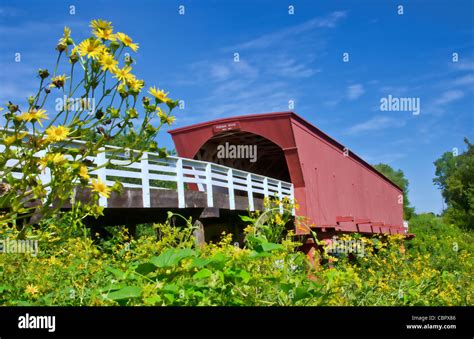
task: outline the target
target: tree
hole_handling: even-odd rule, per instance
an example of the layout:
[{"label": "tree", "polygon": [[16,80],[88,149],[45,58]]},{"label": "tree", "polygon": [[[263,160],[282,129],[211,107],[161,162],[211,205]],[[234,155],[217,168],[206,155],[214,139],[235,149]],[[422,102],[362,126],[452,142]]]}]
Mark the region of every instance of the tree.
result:
[{"label": "tree", "polygon": [[436,169],[436,176],[433,181],[441,190],[444,199],[448,207],[444,214],[450,221],[464,227],[470,228],[474,228],[474,147],[466,137],[464,141],[468,149],[462,154],[456,155],[452,152],[445,152],[439,159],[434,162]]},{"label": "tree", "polygon": [[403,205],[404,215],[404,219],[409,220],[414,214],[414,208],[410,204],[408,197],[408,188],[409,184],[408,179],[406,179],[403,171],[399,169],[400,170],[395,170],[390,166],[386,164],[381,163],[373,166],[376,169],[392,181],[397,185],[403,190],[403,199],[404,207]]}]

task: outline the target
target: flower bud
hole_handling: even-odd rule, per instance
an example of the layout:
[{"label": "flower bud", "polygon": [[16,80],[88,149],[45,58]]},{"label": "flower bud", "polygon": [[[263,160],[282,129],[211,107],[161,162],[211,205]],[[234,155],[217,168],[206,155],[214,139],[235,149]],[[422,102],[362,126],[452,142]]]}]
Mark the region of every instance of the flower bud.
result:
[{"label": "flower bud", "polygon": [[16,105],[12,104],[9,100],[9,102],[7,106],[10,112],[13,113],[14,113],[19,110],[18,105]]},{"label": "flower bud", "polygon": [[69,58],[71,63],[73,64],[77,62],[79,58],[77,54],[73,53],[75,54],[72,54]]},{"label": "flower bud", "polygon": [[96,112],[95,116],[99,121],[104,115],[103,111],[100,109]]},{"label": "flower bud", "polygon": [[61,53],[65,50],[66,50],[67,46],[65,43],[61,42],[57,44],[56,49],[57,50]]},{"label": "flower bud", "polygon": [[48,77],[49,75],[49,73],[47,69],[39,69],[38,73],[42,80],[43,79],[44,79]]},{"label": "flower bud", "polygon": [[109,46],[112,52],[116,51],[118,48],[119,46],[120,48],[120,43],[116,41],[112,41],[110,44],[110,46]]},{"label": "flower bud", "polygon": [[35,100],[35,97],[31,96],[29,96],[28,99],[28,103],[31,107],[32,106]]}]

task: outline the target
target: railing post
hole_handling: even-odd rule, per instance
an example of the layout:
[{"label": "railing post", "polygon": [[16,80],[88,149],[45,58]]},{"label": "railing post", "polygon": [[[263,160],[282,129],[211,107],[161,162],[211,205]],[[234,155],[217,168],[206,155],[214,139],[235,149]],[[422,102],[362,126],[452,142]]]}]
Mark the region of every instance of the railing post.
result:
[{"label": "railing post", "polygon": [[[267,199],[268,197],[268,179],[267,177],[263,177],[263,195],[264,199]],[[263,204],[264,206],[264,210],[265,208],[265,204]]]},{"label": "railing post", "polygon": [[183,168],[182,159],[178,157],[176,164],[177,183],[178,197],[178,207],[181,208],[185,208],[185,198],[184,183]]},{"label": "railing post", "polygon": [[249,209],[250,211],[254,211],[255,210],[254,206],[253,195],[252,181],[251,177],[251,173],[247,173],[247,178],[246,178],[248,197]]},{"label": "railing post", "polygon": [[282,183],[279,179],[278,182],[278,192],[279,206],[280,214],[283,214],[283,202],[282,187]]},{"label": "railing post", "polygon": [[267,198],[268,198],[269,194],[268,183],[268,178],[266,177],[264,177],[263,182],[264,197]]},{"label": "railing post", "polygon": [[228,187],[229,205],[229,209],[231,210],[235,210],[235,198],[234,193],[233,174],[233,170],[232,168],[228,168],[227,173]]},{"label": "railing post", "polygon": [[149,173],[148,160],[148,153],[144,152],[142,156],[141,163],[141,171],[142,189],[143,208],[148,208],[151,206],[150,191]]},{"label": "railing post", "polygon": [[[98,153],[96,157],[96,162],[98,167],[101,167],[97,169],[97,175],[98,179],[106,185],[106,166],[103,165],[105,165],[107,161],[105,152],[105,148],[100,148]],[[104,196],[99,196],[99,206],[105,207],[106,209],[107,205],[107,198],[103,197]]]},{"label": "railing post", "polygon": [[212,175],[212,167],[211,163],[207,163],[206,166],[205,172],[206,176],[206,187],[207,199],[207,203],[208,207],[212,207],[214,206],[213,201],[213,194]]},{"label": "railing post", "polygon": [[295,205],[294,190],[294,186],[292,182],[290,185],[290,200],[293,206],[292,211],[292,215],[294,216],[296,215],[296,211],[294,205]]}]

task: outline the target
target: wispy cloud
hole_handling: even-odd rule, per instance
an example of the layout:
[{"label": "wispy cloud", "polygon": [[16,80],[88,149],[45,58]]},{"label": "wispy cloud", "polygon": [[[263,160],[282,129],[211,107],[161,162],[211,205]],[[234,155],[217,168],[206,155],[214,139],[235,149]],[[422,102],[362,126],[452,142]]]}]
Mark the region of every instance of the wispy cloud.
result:
[{"label": "wispy cloud", "polygon": [[248,49],[264,49],[276,43],[280,43],[290,37],[296,35],[304,33],[319,28],[333,28],[342,19],[346,17],[347,13],[346,11],[336,11],[324,17],[318,17],[297,25],[274,32],[266,34],[248,41],[224,48],[223,50],[227,52],[232,51],[242,51]]},{"label": "wispy cloud", "polygon": [[[202,83],[206,84],[206,95],[200,99],[188,103],[187,107],[193,111],[203,112],[207,118],[215,118],[231,115],[288,110],[290,101],[296,104],[300,101],[302,93],[301,89],[302,85],[301,79],[310,79],[318,75],[323,70],[317,64],[318,56],[325,52],[325,38],[315,34],[318,29],[333,28],[342,18],[346,17],[346,12],[334,12],[324,17],[314,18],[301,24],[290,27],[224,48],[218,51],[209,51],[214,57],[196,62],[189,66],[187,71],[181,74],[192,74],[192,78],[179,78],[175,83],[185,86],[195,86]],[[233,52],[240,52],[239,62],[234,61]],[[298,50],[300,53],[290,53],[289,50]],[[287,41],[285,45],[280,42]]]},{"label": "wispy cloud", "polygon": [[474,74],[470,73],[463,76],[457,78],[452,81],[451,84],[454,86],[463,86],[470,85],[474,84]]},{"label": "wispy cloud", "polygon": [[461,59],[460,61],[453,64],[454,69],[459,70],[470,70],[468,71],[474,70],[474,60],[468,59]]},{"label": "wispy cloud", "polygon": [[361,84],[356,84],[348,86],[347,91],[347,96],[349,100],[354,100],[358,98],[363,95],[365,91],[363,85]]},{"label": "wispy cloud", "polygon": [[438,98],[434,101],[434,105],[445,105],[452,102],[462,98],[463,96],[464,98],[464,92],[460,90],[450,90],[442,93],[439,98]]},{"label": "wispy cloud", "polygon": [[365,132],[377,131],[388,128],[401,127],[405,125],[405,120],[396,119],[391,117],[383,116],[376,116],[366,121],[358,124],[357,124],[347,129],[343,134],[352,135],[359,134]]}]

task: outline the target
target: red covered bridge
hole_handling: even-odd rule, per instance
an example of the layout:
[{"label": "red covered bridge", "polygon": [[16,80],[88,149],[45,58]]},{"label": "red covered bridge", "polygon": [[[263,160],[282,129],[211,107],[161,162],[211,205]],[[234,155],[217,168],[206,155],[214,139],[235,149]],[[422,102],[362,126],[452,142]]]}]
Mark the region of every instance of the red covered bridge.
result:
[{"label": "red covered bridge", "polygon": [[[403,226],[403,193],[401,189],[358,156],[293,112],[281,112],[228,118],[198,124],[170,131],[180,157],[163,157],[157,154],[108,146],[95,157],[90,157],[90,174],[111,186],[119,180],[124,188],[121,192],[113,192],[109,198],[101,197],[99,203],[104,208],[104,216],[98,219],[91,218],[86,221],[92,225],[135,225],[141,223],[165,221],[169,210],[191,217],[201,226],[201,232],[197,232],[199,240],[217,240],[223,231],[232,232],[238,242],[243,240],[242,223],[239,216],[249,210],[264,210],[264,197],[275,196],[280,199],[295,199],[300,207],[293,213],[306,218],[302,223],[298,217],[295,224],[297,234],[309,234],[309,227],[316,229],[319,237],[327,239],[340,232],[406,234],[407,230]],[[140,162],[129,163],[130,152],[140,152]],[[51,179],[51,173],[46,171],[41,176],[42,183],[48,183]],[[78,192],[75,199],[89,199],[88,192]],[[82,141],[71,140],[70,147],[82,147]],[[11,172],[15,179],[22,180],[22,172]],[[306,245],[312,248],[311,237],[306,237]],[[12,159],[6,166],[14,166],[17,160]],[[71,208],[68,202],[63,208]],[[0,142],[0,153],[4,147]]]},{"label": "red covered bridge", "polygon": [[[293,112],[273,113],[241,116],[210,121],[176,129],[170,131],[178,154],[181,157],[211,162],[281,180],[291,182],[294,187],[294,194],[299,207],[297,215],[308,217],[309,224],[321,233],[331,234],[342,231],[346,232],[406,234],[406,230],[403,225],[403,192],[399,187],[350,150]],[[226,144],[232,145],[258,146],[256,159],[229,157],[220,157],[218,146]],[[307,228],[296,226],[297,234],[307,233]]]}]

